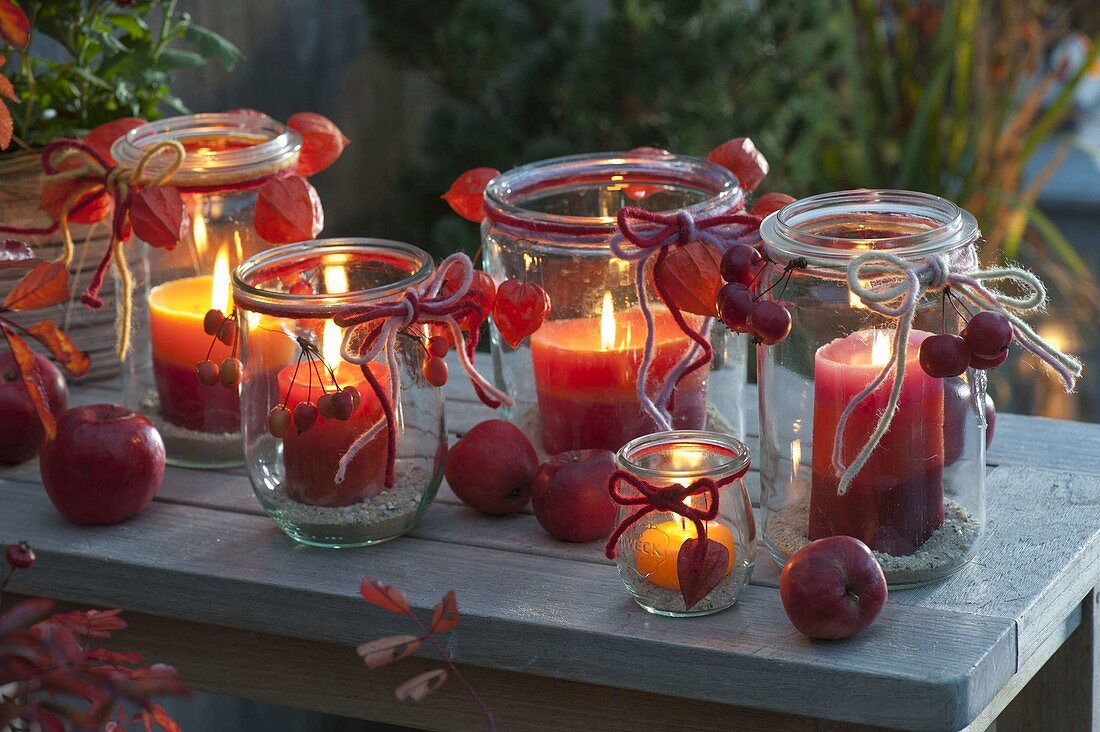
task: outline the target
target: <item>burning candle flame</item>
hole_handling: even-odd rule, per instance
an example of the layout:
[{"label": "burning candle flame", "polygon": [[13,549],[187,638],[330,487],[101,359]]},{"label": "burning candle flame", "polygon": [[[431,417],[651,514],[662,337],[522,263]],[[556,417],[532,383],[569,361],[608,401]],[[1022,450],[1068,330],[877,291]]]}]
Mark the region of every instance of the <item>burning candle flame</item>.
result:
[{"label": "burning candle flame", "polygon": [[200,213],[196,213],[192,218],[192,239],[197,257],[201,260],[205,256],[208,241],[204,217]]},{"label": "burning candle flame", "polygon": [[791,445],[792,478],[793,477],[797,476],[801,462],[802,454],[801,443],[801,439],[793,439]]},{"label": "burning candle flame", "polygon": [[[211,307],[220,310],[224,313],[228,310],[231,297],[230,262],[228,247],[224,245],[218,250],[215,260],[213,270],[211,296]],[[196,245],[200,241],[196,238]]]},{"label": "burning candle flame", "polygon": [[890,331],[881,329],[874,331],[872,338],[871,353],[871,366],[881,366],[886,364],[890,359],[892,350],[891,345]]},{"label": "burning candle flame", "polygon": [[612,296],[610,292],[606,292],[603,299],[602,310],[600,321],[601,349],[605,350],[609,350],[613,348],[615,344],[616,328]]},{"label": "burning candle flame", "polygon": [[[332,320],[326,320],[323,329],[321,345],[322,356],[325,363],[329,368],[335,369],[341,359],[340,350],[343,336],[342,329]],[[339,266],[326,266],[323,271],[323,277],[326,293],[331,294],[347,293],[349,289],[349,285],[346,268],[340,264]]]}]

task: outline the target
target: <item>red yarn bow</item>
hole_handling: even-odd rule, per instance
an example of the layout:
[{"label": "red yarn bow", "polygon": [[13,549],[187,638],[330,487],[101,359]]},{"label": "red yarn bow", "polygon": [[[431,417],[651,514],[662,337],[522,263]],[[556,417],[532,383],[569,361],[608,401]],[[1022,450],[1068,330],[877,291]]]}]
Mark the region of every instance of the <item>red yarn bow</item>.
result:
[{"label": "red yarn bow", "polygon": [[[629,472],[618,470],[610,476],[608,488],[612,501],[623,506],[641,506],[638,510],[623,519],[611,534],[605,546],[605,554],[610,560],[616,557],[618,540],[633,525],[652,512],[661,511],[677,514],[693,522],[699,542],[696,546],[696,560],[701,562],[706,548],[704,522],[717,518],[719,507],[719,489],[731,483],[742,476],[745,471],[717,480],[705,477],[695,479],[687,487],[680,484],[659,487],[642,480]],[[690,496],[707,494],[705,510],[691,506],[686,501]],[[623,494],[620,489],[623,481],[634,488],[640,495]]]}]

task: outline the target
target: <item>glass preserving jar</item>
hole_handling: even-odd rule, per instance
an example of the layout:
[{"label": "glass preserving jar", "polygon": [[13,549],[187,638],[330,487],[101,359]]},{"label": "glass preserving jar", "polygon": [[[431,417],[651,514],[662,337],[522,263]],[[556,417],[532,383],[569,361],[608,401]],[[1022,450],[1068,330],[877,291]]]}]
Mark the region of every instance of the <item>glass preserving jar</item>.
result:
[{"label": "glass preserving jar", "polygon": [[[115,142],[111,152],[120,167],[134,169],[150,147],[169,139],[182,143],[186,153],[182,166],[167,183],[180,189],[190,222],[188,233],[173,249],[151,247],[135,238],[126,249],[139,252],[140,262],[133,271],[134,287],[131,340],[133,348],[122,369],[126,405],[150,417],[164,438],[168,463],[188,467],[226,467],[242,464],[239,397],[236,388],[205,388],[196,380],[195,365],[207,357],[216,364],[232,355],[232,345],[212,340],[203,330],[203,316],[211,307],[229,313],[231,293],[230,272],[245,259],[269,246],[252,228],[259,185],[295,166],[302,143],[299,133],[272,119],[255,113],[233,112],[175,117],[139,126]],[[146,170],[154,177],[170,155],[152,158]]]},{"label": "glass preserving jar", "polygon": [[[241,414],[246,464],[256,496],[278,526],[291,537],[306,544],[330,547],[364,546],[391,539],[413,528],[435,495],[441,480],[446,447],[442,390],[427,383],[422,368],[427,325],[412,325],[395,338],[395,363],[381,355],[361,368],[343,359],[340,348],[345,332],[333,321],[336,314],[355,308],[396,301],[431,275],[434,266],[428,253],[408,244],[376,239],[330,239],[280,246],[251,257],[233,273],[234,299],[240,316],[244,370],[241,385]],[[378,394],[388,395],[395,374],[391,369],[399,370],[399,402],[391,405],[395,428],[391,436],[386,403]],[[312,422],[302,429],[297,412],[302,405],[313,405]],[[345,391],[353,395],[346,414],[336,412],[337,395]],[[280,428],[271,421],[272,410],[283,411],[287,422]],[[393,485],[386,485],[391,444],[393,452]]]},{"label": "glass preserving jar", "polygon": [[[615,561],[622,581],[641,607],[654,614],[681,617],[711,614],[732,606],[751,575],[756,559],[756,532],[753,511],[743,477],[751,463],[748,448],[736,438],[716,432],[686,430],[650,434],[634,439],[621,448],[616,455],[617,470],[624,474],[613,477],[613,495],[620,504],[619,525],[628,524],[617,540]],[[700,532],[695,520],[700,520],[708,544],[697,575],[689,571]],[[630,524],[632,517],[648,507],[654,508]],[[677,510],[662,510],[667,505],[677,506]]]},{"label": "glass preserving jar", "polygon": [[[640,308],[636,285],[637,264],[614,256],[609,243],[618,233],[616,213],[630,205],[653,211],[686,210],[696,217],[713,216],[740,208],[745,198],[729,170],[708,161],[649,149],[629,152],[576,155],[524,165],[494,178],[485,189],[485,216],[482,226],[485,268],[498,284],[510,279],[540,285],[550,298],[550,316],[535,333],[512,348],[494,322],[491,334],[495,382],[517,401],[511,416],[544,455],[585,448],[618,449],[633,438],[656,431],[659,426],[643,410],[635,390],[635,378],[642,361],[647,329]],[[716,354],[710,367],[691,374],[675,390],[670,410],[674,429],[709,429],[743,436],[747,338],[730,333],[718,322],[708,334]],[[652,395],[691,345],[654,292],[650,276],[647,294],[655,323],[654,357],[646,389]],[[703,318],[687,314],[697,328]]]},{"label": "glass preserving jar", "polygon": [[[884,434],[845,488],[840,479],[872,437],[889,402],[896,374],[891,367],[897,320],[871,311],[849,288],[846,280],[852,260],[873,251],[899,256],[909,267],[940,257],[955,273],[977,270],[975,242],[980,234],[974,217],[947,200],[923,193],[887,190],[858,190],[823,194],[795,202],[766,218],[760,229],[766,251],[776,266],[767,268],[764,289],[783,276],[783,267],[804,257],[814,265],[793,270],[788,281],[771,290],[767,297],[783,302],[794,319],[791,334],[776,345],[759,347],[758,366],[761,433],[760,460],[764,540],[779,565],[808,541],[840,533],[856,537],[872,548],[892,588],[933,582],[957,570],[974,555],[985,525],[986,374],[970,367],[958,377],[933,378],[917,362],[921,342],[931,334],[960,332],[961,315],[938,290],[929,290],[916,302],[896,410]],[[896,274],[883,274],[879,283],[896,284],[903,279]],[[877,387],[870,386],[880,373],[887,374]]]}]

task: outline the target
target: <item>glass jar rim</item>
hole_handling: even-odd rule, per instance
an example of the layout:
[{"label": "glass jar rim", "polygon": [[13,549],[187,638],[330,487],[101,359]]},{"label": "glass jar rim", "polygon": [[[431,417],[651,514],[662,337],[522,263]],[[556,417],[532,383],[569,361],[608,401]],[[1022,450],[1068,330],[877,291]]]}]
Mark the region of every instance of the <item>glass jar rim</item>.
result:
[{"label": "glass jar rim", "polygon": [[[347,237],[313,240],[283,245],[259,252],[241,263],[232,273],[232,280],[235,304],[248,310],[280,317],[305,317],[328,318],[351,306],[368,304],[393,298],[427,279],[434,270],[434,261],[429,253],[411,244],[388,239]],[[299,294],[269,290],[252,284],[247,280],[259,271],[284,266],[303,259],[330,255],[376,253],[402,258],[410,264],[410,274],[400,279],[370,288],[331,294]]]},{"label": "glass jar rim", "polygon": [[[705,430],[674,430],[648,434],[633,439],[620,448],[616,455],[616,463],[618,467],[644,478],[685,479],[694,479],[719,474],[732,474],[746,471],[750,465],[751,453],[744,443],[728,434]],[[713,449],[717,448],[732,453],[728,461],[712,466],[691,470],[655,470],[644,467],[634,462],[633,458],[643,451],[648,452],[667,444],[694,445]]]},{"label": "glass jar rim", "polygon": [[[180,169],[172,177],[172,182],[184,185],[207,186],[213,184],[241,183],[267,177],[293,164],[302,146],[301,134],[265,114],[244,111],[193,114],[167,118],[135,127],[112,144],[111,155],[121,167],[134,168],[149,148],[158,143],[170,140],[184,142],[188,140],[215,136],[264,137],[264,141],[237,149],[222,151],[188,152]],[[147,171],[154,176],[164,168],[168,161],[154,158],[147,166]]]},{"label": "glass jar rim", "polygon": [[[760,227],[760,235],[771,252],[793,259],[802,256],[845,263],[869,251],[880,250],[908,258],[915,258],[943,252],[974,242],[981,236],[975,216],[946,199],[929,193],[894,189],[854,189],[820,194],[797,200],[766,217]],[[935,222],[935,226],[923,231],[887,237],[847,238],[819,234],[807,228],[809,224],[829,219],[854,220],[859,216],[873,213],[916,216]],[[890,243],[888,247],[874,246],[884,242]],[[849,246],[837,246],[838,240]]]},{"label": "glass jar rim", "polygon": [[[745,199],[738,180],[730,170],[706,159],[660,151],[634,151],[585,153],[551,158],[522,165],[495,176],[484,189],[484,203],[488,221],[498,218],[503,224],[540,231],[586,235],[610,235],[617,231],[616,216],[577,216],[547,213],[524,207],[522,203],[531,193],[581,177],[613,182],[617,176],[642,172],[663,177],[669,181],[680,181],[690,185],[693,174],[698,182],[694,187],[708,194],[708,198],[683,208],[694,215],[720,208],[724,210],[737,206]],[[710,190],[702,188],[705,180],[714,183]]]}]

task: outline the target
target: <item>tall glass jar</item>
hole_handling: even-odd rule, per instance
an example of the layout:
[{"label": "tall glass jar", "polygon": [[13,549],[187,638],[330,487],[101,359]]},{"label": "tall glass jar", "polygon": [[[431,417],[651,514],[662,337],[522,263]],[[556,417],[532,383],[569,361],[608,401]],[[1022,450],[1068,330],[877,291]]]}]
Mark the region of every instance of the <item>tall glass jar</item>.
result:
[{"label": "tall glass jar", "polygon": [[772,290],[793,316],[793,329],[785,341],[759,349],[758,368],[761,430],[760,462],[765,543],[779,564],[810,540],[837,534],[852,535],[872,548],[891,587],[913,586],[940,579],[961,567],[974,553],[985,525],[985,373],[971,368],[958,377],[939,379],[927,375],[918,362],[919,344],[932,333],[959,333],[960,315],[938,292],[929,292],[919,301],[905,354],[905,369],[896,412],[880,442],[843,492],[833,454],[842,415],[853,403],[839,445],[843,465],[849,465],[871,437],[888,402],[894,381],[893,372],[858,404],[853,400],[891,361],[895,322],[873,312],[851,293],[844,278],[853,259],[870,251],[886,251],[916,265],[933,256],[946,256],[954,272],[977,269],[975,242],[980,234],[974,217],[947,200],[923,193],[886,190],[859,190],[824,194],[797,201],[766,218],[760,230],[768,254],[777,264],[767,270],[771,285],[786,264],[801,257],[823,263],[814,270],[796,270],[787,284]]},{"label": "tall glass jar", "polygon": [[[148,149],[165,140],[179,141],[187,152],[182,166],[168,182],[181,190],[190,221],[189,232],[174,249],[157,248],[132,240],[127,249],[140,249],[141,262],[134,272],[132,350],[122,369],[126,404],[150,417],[164,437],[168,463],[189,467],[227,467],[242,463],[238,389],[202,387],[195,377],[195,365],[208,356],[217,364],[232,354],[231,345],[215,341],[203,331],[203,317],[211,307],[229,313],[231,291],[230,272],[246,258],[268,247],[252,227],[258,187],[265,181],[295,166],[301,146],[301,135],[268,117],[248,112],[179,116],[137,127],[114,143],[111,154],[122,168],[134,168]],[[146,169],[154,176],[164,161],[155,157]]]},{"label": "tall glass jar", "polygon": [[[635,283],[636,264],[613,256],[609,244],[618,231],[615,214],[626,205],[657,211],[687,210],[696,217],[713,216],[741,207],[744,197],[731,171],[708,161],[651,150],[578,155],[527,164],[496,177],[485,189],[484,266],[498,284],[509,279],[540,285],[550,297],[550,317],[536,332],[513,349],[493,324],[492,347],[495,382],[517,401],[512,417],[547,455],[582,447],[616,450],[631,439],[659,429],[642,408],[635,391],[635,377],[642,362],[646,331]],[[716,352],[712,365],[687,377],[677,389],[671,405],[674,429],[710,429],[743,436],[747,341],[717,324],[708,334]],[[691,345],[649,284],[648,296],[655,316],[655,354],[647,390],[652,394]]]},{"label": "tall glass jar", "polygon": [[[751,575],[756,560],[756,532],[752,506],[743,479],[751,461],[747,447],[737,439],[721,433],[686,430],[651,434],[631,440],[616,453],[617,468],[649,491],[681,491],[669,500],[685,511],[652,510],[630,525],[617,541],[616,564],[624,584],[641,607],[655,614],[680,617],[712,614],[732,605]],[[688,576],[699,531],[690,512],[699,511],[709,556],[703,558],[696,579]],[[627,499],[637,499],[644,494],[628,480],[618,478],[613,493]],[[626,521],[650,504],[627,503],[620,508],[619,523]],[[700,481],[713,481],[714,491],[705,490]],[[709,509],[714,517],[702,520]],[[660,499],[651,505],[660,506]]]},{"label": "tall glass jar", "polygon": [[[330,547],[363,546],[389,540],[413,528],[434,497],[441,480],[446,447],[442,390],[427,383],[422,370],[426,326],[414,324],[396,337],[396,363],[388,364],[383,356],[365,364],[378,388],[387,395],[398,369],[401,388],[398,403],[391,405],[396,433],[391,436],[386,406],[361,368],[342,359],[340,347],[344,331],[334,323],[335,314],[354,308],[394,301],[430,276],[434,268],[429,254],[405,243],[372,239],[330,239],[275,247],[249,259],[233,273],[234,299],[242,320],[242,425],[247,469],[256,495],[275,523],[294,539],[307,544]],[[297,415],[298,407],[312,404],[315,422],[302,429]],[[346,391],[354,395],[347,413],[339,414],[336,394]],[[386,485],[389,450],[393,448],[393,485]],[[292,418],[281,426],[273,422],[272,409]],[[344,459],[353,445],[360,442],[350,460]]]}]

